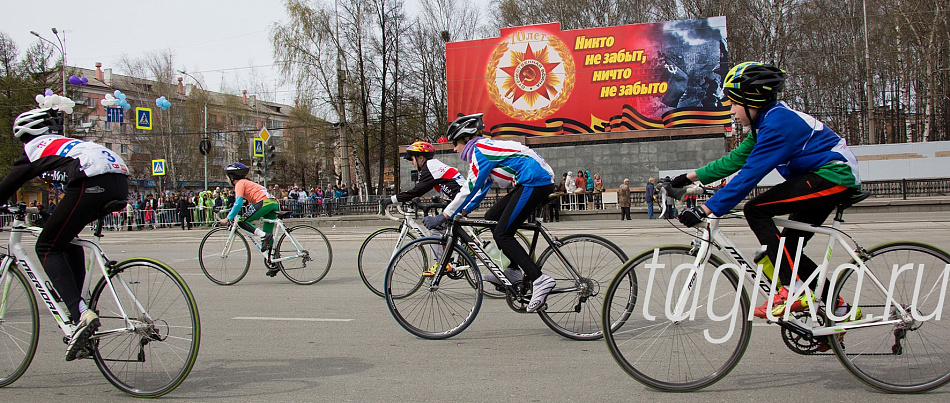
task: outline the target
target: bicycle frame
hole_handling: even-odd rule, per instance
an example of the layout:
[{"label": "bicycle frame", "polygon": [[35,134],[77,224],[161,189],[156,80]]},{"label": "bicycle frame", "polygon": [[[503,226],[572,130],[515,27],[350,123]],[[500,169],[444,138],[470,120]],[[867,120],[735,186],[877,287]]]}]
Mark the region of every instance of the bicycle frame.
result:
[{"label": "bicycle frame", "polygon": [[[23,234],[29,233],[35,236],[41,232],[42,228],[30,226],[24,215],[17,214],[12,226],[9,241],[9,255],[3,255],[0,261],[0,279],[7,279],[3,284],[3,294],[0,300],[6,302],[6,297],[12,277],[7,277],[6,268],[18,263],[30,283],[54,318],[58,326],[66,337],[71,335],[75,327],[66,320],[69,316],[68,310],[58,296],[41,266],[31,257],[22,244]],[[100,270],[127,327],[121,329],[103,330],[98,331],[91,337],[95,338],[108,334],[127,331],[134,327],[118,297],[107,268],[111,266],[110,262],[99,245],[94,242],[81,239],[77,237],[70,243],[82,247],[90,252]],[[93,274],[93,270],[87,270],[81,291],[84,298],[89,298]],[[120,281],[142,313],[146,312],[134,295],[124,282]],[[24,213],[29,214],[33,208],[27,208]]]},{"label": "bicycle frame", "polygon": [[[231,247],[236,237],[236,233],[239,229],[245,237],[249,238],[260,254],[264,257],[265,261],[276,264],[291,259],[299,258],[300,254],[297,254],[275,258],[271,255],[270,251],[264,251],[255,238],[254,234],[239,227],[237,220],[229,227],[229,233],[225,248],[222,252],[222,257],[226,257],[230,252]],[[272,234],[275,244],[281,235],[289,239],[297,251],[304,249],[289,232],[283,222],[280,218],[272,219],[262,218],[262,223],[271,223],[275,224],[274,230]]]},{"label": "bicycle frame", "polygon": [[[450,245],[458,242],[470,248],[474,258],[478,259],[501,282],[511,295],[521,296],[519,290],[505,276],[501,267],[485,252],[481,240],[462,229],[465,228],[477,228],[481,227],[492,228],[497,225],[497,221],[460,218],[452,222],[450,230],[444,239],[444,245]],[[529,256],[533,255],[539,237],[543,237],[574,278],[575,280],[581,277],[574,266],[563,254],[558,247],[558,241],[552,237],[539,221],[533,223],[524,223],[517,229],[522,230],[529,230],[534,232],[528,252]],[[444,253],[439,263],[439,267],[443,268],[448,264],[451,257],[451,248],[447,248],[446,253]],[[438,270],[430,285],[433,289],[437,289],[443,274],[443,270]],[[574,292],[579,289],[575,286],[567,288],[556,288],[551,290],[550,294]]]},{"label": "bicycle frame", "polygon": [[[887,306],[896,308],[900,314],[898,319],[888,319],[883,315],[876,317],[869,314],[862,319],[829,326],[813,321],[813,324],[806,324],[785,311],[783,317],[777,318],[768,313],[770,321],[792,327],[799,331],[812,336],[827,336],[855,328],[893,324],[902,322],[911,316],[910,312],[903,306],[895,301],[882,282],[867,268],[858,252],[864,250],[858,245],[851,246],[846,239],[846,234],[840,230],[841,218],[841,212],[839,208],[831,226],[817,226],[780,218],[772,219],[777,226],[827,236],[828,240],[823,259],[811,277],[802,281],[807,285],[817,276],[817,288],[812,298],[820,310],[825,306],[823,299],[825,284],[828,277],[827,272],[835,245],[841,245],[855,263],[847,267],[857,271],[859,284],[866,277],[887,296]],[[695,278],[703,275],[705,264],[710,258],[713,245],[724,252],[728,263],[735,265],[737,269],[742,269],[749,284],[758,285],[760,292],[768,298],[772,296],[772,290],[777,284],[777,277],[770,281],[762,273],[761,268],[752,264],[753,261],[740,251],[719,226],[720,217],[709,216],[706,220],[706,225],[700,230],[699,245],[693,265],[687,275],[673,310],[673,318],[684,318],[688,316],[687,305],[693,299],[690,295],[694,285],[698,283]],[[829,317],[839,322],[848,317],[853,318],[857,311],[853,308],[843,317],[835,317],[833,312],[828,313]],[[789,299],[796,298],[804,293],[807,286],[801,289],[789,291]],[[838,280],[840,269],[835,271],[832,280]],[[792,278],[797,278],[797,264],[792,274]],[[737,292],[743,292],[745,285],[737,288]],[[799,249],[796,264],[803,250]],[[784,238],[782,238],[779,249],[783,248]],[[755,297],[749,303],[755,306]],[[668,197],[664,188],[663,197]],[[812,316],[818,311],[812,310]],[[688,309],[695,309],[695,304]],[[664,199],[663,212],[666,204]],[[858,306],[857,300],[853,306]]]}]

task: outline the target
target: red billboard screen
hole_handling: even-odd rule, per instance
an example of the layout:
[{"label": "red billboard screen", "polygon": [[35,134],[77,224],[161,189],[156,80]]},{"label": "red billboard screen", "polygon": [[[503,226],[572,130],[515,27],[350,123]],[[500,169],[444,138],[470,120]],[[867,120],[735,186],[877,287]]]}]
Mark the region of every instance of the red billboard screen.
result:
[{"label": "red billboard screen", "polygon": [[728,70],[725,16],[705,19],[687,20],[568,31],[560,31],[560,24],[556,23],[503,29],[499,38],[446,43],[448,107],[450,120],[461,114],[484,113],[486,126],[495,135],[512,134],[534,136],[730,124],[729,109],[720,102],[722,77]]}]

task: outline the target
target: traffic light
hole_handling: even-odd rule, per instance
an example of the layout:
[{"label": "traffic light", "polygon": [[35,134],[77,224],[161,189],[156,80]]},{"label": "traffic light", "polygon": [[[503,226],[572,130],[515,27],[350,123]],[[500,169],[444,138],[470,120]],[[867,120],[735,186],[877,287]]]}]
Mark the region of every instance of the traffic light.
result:
[{"label": "traffic light", "polygon": [[275,163],[275,151],[276,147],[273,145],[265,145],[264,156],[265,169],[272,167]]}]

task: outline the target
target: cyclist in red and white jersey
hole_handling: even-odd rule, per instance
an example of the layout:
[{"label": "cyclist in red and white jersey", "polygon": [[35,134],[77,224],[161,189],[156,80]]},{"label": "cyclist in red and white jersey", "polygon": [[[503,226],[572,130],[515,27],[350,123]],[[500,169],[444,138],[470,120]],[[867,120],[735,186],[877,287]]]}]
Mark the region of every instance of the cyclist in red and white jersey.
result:
[{"label": "cyclist in red and white jersey", "polygon": [[66,194],[50,216],[36,242],[35,251],[50,280],[69,311],[71,319],[76,326],[67,346],[66,361],[73,360],[90,335],[98,328],[99,322],[96,313],[89,309],[79,293],[85,276],[84,253],[82,247],[69,243],[84,227],[97,218],[100,211],[108,202],[127,199],[129,170],[122,158],[111,150],[95,143],[62,136],[63,118],[60,111],[50,108],[39,108],[20,114],[15,120],[13,128],[14,136],[24,143],[24,153],[16,162],[0,183],[0,201],[7,201],[28,181],[38,176],[46,182],[64,184]]}]

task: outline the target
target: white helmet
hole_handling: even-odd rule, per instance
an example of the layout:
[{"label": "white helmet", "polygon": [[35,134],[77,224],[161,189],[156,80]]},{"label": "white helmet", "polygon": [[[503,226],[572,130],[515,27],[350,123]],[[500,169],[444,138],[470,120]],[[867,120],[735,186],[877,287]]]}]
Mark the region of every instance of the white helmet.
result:
[{"label": "white helmet", "polygon": [[62,122],[59,113],[51,108],[38,108],[20,114],[15,120],[13,128],[15,137],[24,141],[24,135],[31,136],[37,136],[52,131],[57,132],[61,132]]}]

